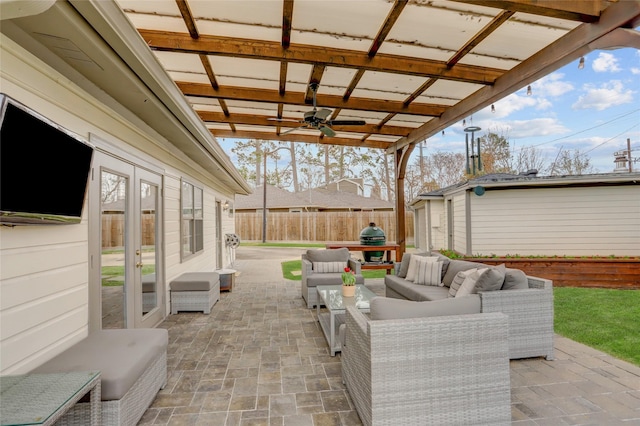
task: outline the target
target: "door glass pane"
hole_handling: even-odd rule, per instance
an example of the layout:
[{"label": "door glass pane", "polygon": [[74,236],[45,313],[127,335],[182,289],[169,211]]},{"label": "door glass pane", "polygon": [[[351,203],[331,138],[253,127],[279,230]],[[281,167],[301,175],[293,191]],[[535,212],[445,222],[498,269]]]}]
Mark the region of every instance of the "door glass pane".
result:
[{"label": "door glass pane", "polygon": [[157,290],[156,267],[156,245],[157,237],[156,233],[157,225],[157,207],[158,201],[157,196],[158,192],[158,188],[145,182],[141,182],[140,204],[141,208],[141,251],[137,261],[140,262],[138,270],[141,275],[142,303],[143,314],[146,314],[156,307],[158,303]]},{"label": "door glass pane", "polygon": [[125,328],[126,320],[126,279],[125,275],[127,223],[126,219],[127,209],[127,177],[102,170],[101,175],[101,229],[102,251],[101,259],[102,319],[102,328]]}]

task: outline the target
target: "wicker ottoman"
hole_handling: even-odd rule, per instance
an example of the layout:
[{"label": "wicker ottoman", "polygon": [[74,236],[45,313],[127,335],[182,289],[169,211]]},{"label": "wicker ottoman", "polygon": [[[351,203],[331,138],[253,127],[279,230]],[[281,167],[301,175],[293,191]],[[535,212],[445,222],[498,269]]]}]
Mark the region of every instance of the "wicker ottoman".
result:
[{"label": "wicker ottoman", "polygon": [[171,313],[176,314],[180,311],[201,311],[206,314],[209,314],[213,306],[220,298],[220,288],[219,275],[215,272],[188,272],[181,275],[175,279],[170,284],[171,306]]}]

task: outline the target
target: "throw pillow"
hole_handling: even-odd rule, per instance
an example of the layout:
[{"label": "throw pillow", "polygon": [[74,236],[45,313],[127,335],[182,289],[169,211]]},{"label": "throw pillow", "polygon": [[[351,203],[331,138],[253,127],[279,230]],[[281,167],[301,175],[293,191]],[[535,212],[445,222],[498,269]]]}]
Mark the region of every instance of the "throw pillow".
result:
[{"label": "throw pillow", "polygon": [[481,269],[477,269],[467,276],[464,280],[457,292],[455,298],[463,297],[472,294],[478,280],[482,275],[484,273],[489,269],[487,268],[483,268]]},{"label": "throw pillow", "polygon": [[529,289],[527,277],[524,272],[518,269],[505,268],[505,278],[501,290],[520,289]]},{"label": "throw pillow", "polygon": [[410,253],[404,253],[402,257],[401,263],[398,272],[398,277],[402,278],[406,278],[406,277],[409,267],[410,260],[412,256]]},{"label": "throw pillow", "polygon": [[461,271],[457,273],[452,282],[449,289],[448,297],[451,298],[455,297],[459,289],[463,283],[467,276],[476,271],[478,268],[474,268],[465,271]]},{"label": "throw pillow", "polygon": [[439,261],[431,261],[425,258],[420,258],[417,263],[417,269],[416,278],[414,281],[415,284],[427,285],[432,286],[442,286],[441,281],[441,272],[443,263]]},{"label": "throw pillow", "polygon": [[313,262],[313,270],[319,273],[330,273],[343,272],[345,267],[347,266],[347,262],[333,261],[335,262]]},{"label": "throw pillow", "polygon": [[423,259],[427,259],[430,261],[436,261],[439,259],[436,257],[432,257],[416,255],[412,255],[410,259],[408,270],[406,274],[405,279],[412,282],[415,281],[416,276],[417,272],[417,264],[418,260]]},{"label": "throw pillow", "polygon": [[506,265],[502,264],[495,267],[491,267],[483,274],[479,278],[476,283],[473,293],[476,293],[480,291],[491,291],[500,290],[504,282],[505,274],[505,266]]},{"label": "throw pillow", "polygon": [[370,316],[371,320],[383,320],[432,317],[437,316],[445,316],[469,314],[475,314],[480,313],[481,307],[481,302],[479,296],[454,299],[444,299],[433,301],[423,301],[419,302],[385,297],[376,297],[371,300],[370,305]]}]

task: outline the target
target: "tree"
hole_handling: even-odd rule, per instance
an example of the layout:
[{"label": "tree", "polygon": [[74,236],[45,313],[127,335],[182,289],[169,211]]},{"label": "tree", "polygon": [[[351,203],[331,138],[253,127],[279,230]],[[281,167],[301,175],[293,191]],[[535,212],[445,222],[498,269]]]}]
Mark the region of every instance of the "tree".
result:
[{"label": "tree", "polygon": [[572,150],[564,150],[561,148],[560,152],[551,167],[550,175],[578,175],[594,173],[595,169],[590,162],[590,158],[584,154],[578,149]]},{"label": "tree", "polygon": [[465,162],[465,156],[463,153],[441,152],[437,152],[429,156],[424,160],[425,174],[424,181],[435,185],[439,188],[446,187],[460,182],[464,180]]},{"label": "tree", "polygon": [[517,152],[512,152],[512,169],[518,172],[523,172],[531,170],[537,170],[540,174],[545,173],[548,169],[547,165],[548,161],[547,157],[542,154],[542,151],[532,146],[520,148]]},{"label": "tree", "polygon": [[494,173],[510,173],[514,172],[511,167],[511,153],[509,149],[509,143],[505,134],[500,134],[490,131],[484,136],[480,138],[479,137],[481,149],[482,169],[479,175]]}]

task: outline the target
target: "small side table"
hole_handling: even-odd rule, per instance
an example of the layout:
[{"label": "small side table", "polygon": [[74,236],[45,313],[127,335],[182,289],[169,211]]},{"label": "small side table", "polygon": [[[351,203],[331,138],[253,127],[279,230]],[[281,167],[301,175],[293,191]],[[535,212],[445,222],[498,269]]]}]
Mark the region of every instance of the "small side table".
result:
[{"label": "small side table", "polygon": [[69,410],[86,394],[90,393],[91,425],[101,425],[101,384],[99,371],[42,374],[30,374],[0,377],[0,425],[52,425]]},{"label": "small side table", "polygon": [[235,278],[236,270],[232,269],[220,269],[215,271],[219,274],[220,278],[220,289],[221,291],[225,290],[231,292],[232,290]]}]

